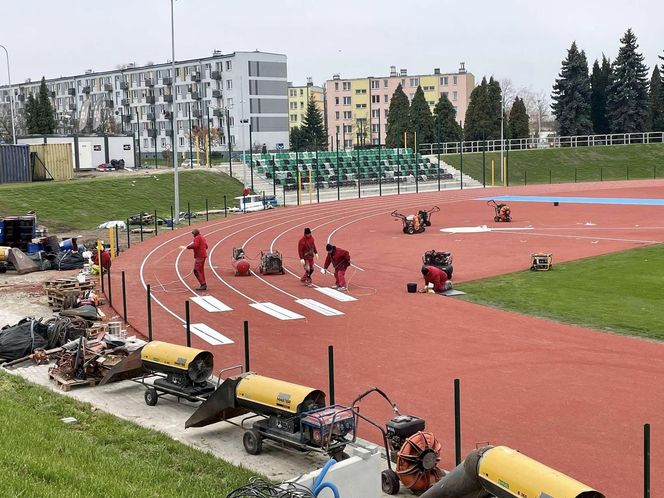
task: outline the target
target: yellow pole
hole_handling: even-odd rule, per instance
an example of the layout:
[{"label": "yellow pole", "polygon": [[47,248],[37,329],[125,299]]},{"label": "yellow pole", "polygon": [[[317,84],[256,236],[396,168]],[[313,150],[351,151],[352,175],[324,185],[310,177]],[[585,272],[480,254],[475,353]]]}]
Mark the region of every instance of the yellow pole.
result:
[{"label": "yellow pole", "polygon": [[210,167],[210,151],[209,144],[208,135],[206,135],[205,138],[206,159],[206,166]]},{"label": "yellow pole", "polygon": [[309,175],[309,203],[312,204],[313,202],[312,195],[313,195],[312,176],[312,171],[309,167],[308,171]]},{"label": "yellow pole", "polygon": [[[103,243],[101,240],[97,240],[97,244],[96,249],[97,247],[98,262],[100,269],[100,278],[101,276],[101,270],[102,266],[101,257],[101,252],[103,249]],[[129,229],[129,227],[126,228]]]},{"label": "yellow pole", "polygon": [[404,132],[404,149],[407,148],[407,132]]},{"label": "yellow pole", "polygon": [[495,162],[493,158],[491,161],[491,185],[494,186],[495,174],[495,169],[494,171],[495,166]]},{"label": "yellow pole", "polygon": [[501,175],[503,179],[503,186],[506,186],[506,174],[505,176],[506,170],[506,157],[504,157],[503,160],[502,171],[502,175]]},{"label": "yellow pole", "polygon": [[195,135],[196,158],[196,163],[200,165],[200,156],[199,137]]},{"label": "yellow pole", "polygon": [[417,134],[415,130],[414,135],[414,153],[417,153]]},{"label": "yellow pole", "polygon": [[109,230],[109,234],[110,248],[111,258],[114,259],[115,257],[115,245],[114,228],[110,227]]}]

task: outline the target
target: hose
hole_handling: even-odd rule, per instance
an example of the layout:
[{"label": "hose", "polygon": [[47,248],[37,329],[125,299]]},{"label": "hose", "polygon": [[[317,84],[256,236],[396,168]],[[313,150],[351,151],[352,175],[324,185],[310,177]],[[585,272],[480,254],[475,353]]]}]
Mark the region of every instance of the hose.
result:
[{"label": "hose", "polygon": [[337,463],[335,459],[330,459],[323,467],[320,473],[314,481],[312,488],[313,495],[316,496],[324,489],[327,488],[333,492],[334,498],[340,498],[340,496],[337,486],[330,482],[324,482],[323,480],[329,468],[336,463]]}]

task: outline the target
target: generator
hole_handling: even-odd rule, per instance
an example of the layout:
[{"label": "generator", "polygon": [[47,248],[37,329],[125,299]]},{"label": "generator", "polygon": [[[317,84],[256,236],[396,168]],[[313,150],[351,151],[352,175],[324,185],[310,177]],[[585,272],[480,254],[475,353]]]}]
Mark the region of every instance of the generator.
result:
[{"label": "generator", "polygon": [[261,251],[260,259],[259,272],[266,275],[273,274],[285,274],[285,270],[283,266],[283,261],[282,254],[277,251],[271,252]]},{"label": "generator", "polygon": [[446,272],[449,279],[452,279],[453,269],[453,260],[451,252],[437,251],[434,249],[424,253],[422,259],[424,265],[436,267]]},{"label": "generator", "polygon": [[532,253],[531,256],[531,262],[530,271],[549,271],[552,267],[552,253]]},{"label": "generator", "polygon": [[[253,372],[246,372],[237,376],[226,378],[219,386],[197,409],[185,423],[185,428],[206,426],[223,420],[244,429],[243,445],[248,454],[255,455],[261,453],[263,441],[270,441],[302,451],[315,451],[325,453],[338,461],[348,458],[344,451],[346,445],[355,440],[355,419],[351,408],[340,405],[326,406],[324,393],[317,389],[259,375]],[[232,419],[252,412],[254,413],[236,424]],[[248,421],[258,419],[249,426]]]}]

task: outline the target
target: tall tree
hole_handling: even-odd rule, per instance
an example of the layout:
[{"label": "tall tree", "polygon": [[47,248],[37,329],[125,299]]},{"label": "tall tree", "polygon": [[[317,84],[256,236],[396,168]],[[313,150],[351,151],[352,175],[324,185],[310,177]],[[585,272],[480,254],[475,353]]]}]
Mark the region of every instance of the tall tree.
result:
[{"label": "tall tree", "polygon": [[500,83],[492,77],[488,81],[483,77],[481,84],[472,91],[470,97],[470,101],[466,113],[464,135],[464,139],[470,141],[499,139],[500,137],[502,94]]},{"label": "tall tree", "polygon": [[509,116],[509,137],[515,139],[524,138],[528,138],[529,134],[529,119],[523,99],[516,96],[512,105]]},{"label": "tall tree", "polygon": [[647,131],[664,131],[664,86],[661,74],[657,65],[655,65],[650,82],[648,96]]},{"label": "tall tree", "polygon": [[38,120],[38,105],[37,101],[31,93],[27,98],[26,104],[24,108],[26,128],[28,134],[36,134],[40,133],[39,129]]},{"label": "tall tree", "polygon": [[456,119],[456,110],[446,95],[441,96],[434,109],[434,140],[439,143],[446,142],[456,142],[461,141],[463,135],[463,131]]},{"label": "tall tree", "polygon": [[612,71],[607,92],[607,113],[612,133],[627,133],[644,131],[646,122],[647,108],[647,79],[648,69],[644,62],[644,56],[637,52],[638,46],[636,37],[630,28],[620,40],[622,44],[619,50],[618,55],[612,64]]},{"label": "tall tree", "polygon": [[398,148],[404,146],[404,135],[409,129],[409,112],[410,104],[407,96],[403,91],[401,84],[399,84],[391,98],[387,122],[386,137],[385,143],[386,147]]},{"label": "tall tree", "polygon": [[314,96],[311,94],[307,106],[307,110],[303,121],[302,128],[306,135],[306,148],[310,150],[321,150],[326,149],[328,140],[327,131],[322,114],[318,107]]},{"label": "tall tree", "polygon": [[591,116],[594,134],[604,134],[609,133],[610,129],[609,123],[606,112],[607,92],[611,71],[610,61],[602,54],[602,62],[600,67],[599,61],[595,60],[591,77]]},{"label": "tall tree", "polygon": [[301,127],[295,127],[290,130],[289,135],[289,140],[290,150],[294,152],[297,151],[305,151],[308,143],[308,136],[306,131]]},{"label": "tall tree", "polygon": [[36,123],[39,129],[38,133],[43,134],[54,134],[56,125],[54,111],[44,77],[42,77],[37,102],[37,121]]},{"label": "tall tree", "polygon": [[421,86],[418,86],[415,94],[411,103],[410,112],[410,130],[414,135],[417,144],[426,143],[431,143],[434,141],[433,126],[433,119],[428,102],[426,100]]},{"label": "tall tree", "polygon": [[559,132],[561,136],[578,135],[586,135],[592,133],[592,122],[590,116],[591,107],[590,100],[591,92],[587,60],[584,52],[578,50],[576,42],[573,42],[567,53],[566,59],[562,61],[562,67],[553,89],[552,98],[553,102],[552,109],[559,126]]}]

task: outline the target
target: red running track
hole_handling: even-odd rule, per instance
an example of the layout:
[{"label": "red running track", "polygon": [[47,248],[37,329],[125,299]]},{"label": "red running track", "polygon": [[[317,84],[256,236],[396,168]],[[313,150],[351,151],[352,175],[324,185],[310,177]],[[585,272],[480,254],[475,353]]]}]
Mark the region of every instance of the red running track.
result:
[{"label": "red running track", "polygon": [[[664,397],[664,344],[615,335],[507,312],[437,295],[407,294],[405,283],[420,282],[421,255],[428,249],[453,251],[456,283],[528,268],[530,252],[553,252],[554,263],[664,242],[662,207],[640,206],[511,202],[515,231],[444,234],[438,228],[482,225],[506,227],[492,222],[493,212],[480,198],[508,194],[664,198],[664,181],[636,181],[438,192],[334,202],[242,215],[198,225],[210,245],[207,292],[233,309],[227,312],[211,313],[191,302],[191,323],[204,323],[235,342],[215,347],[192,335],[192,346],[214,351],[217,369],[243,363],[242,322],[249,319],[251,331],[251,368],[262,374],[327,390],[327,345],[335,346],[336,402],[350,402],[355,395],[374,385],[386,391],[405,413],[420,415],[444,445],[443,466],[450,469],[454,462],[453,378],[461,378],[463,455],[481,443],[505,444],[603,491],[608,497],[638,497],[642,486],[642,425],[653,423],[652,466],[657,469],[664,452],[661,401]],[[114,263],[113,285],[117,309],[120,269],[127,273],[129,322],[147,336],[145,283],[152,284],[154,339],[184,343],[184,301],[196,296],[192,254],[178,249],[191,240],[189,226],[162,234],[123,253]],[[341,303],[299,283],[300,267],[295,244],[307,225],[313,230],[322,259],[327,239],[351,252],[352,261],[363,270],[348,269],[349,293],[358,301]],[[284,253],[287,275],[233,277],[231,248],[243,246],[255,270],[260,251],[273,248]],[[388,216],[393,209],[409,212],[437,204],[442,208],[425,234],[410,236],[401,233],[401,223]],[[258,302],[271,302],[304,316],[300,320],[280,320],[248,306]],[[314,299],[345,314],[326,317],[295,302],[302,298]],[[387,405],[369,398],[362,408],[381,423],[391,417]],[[652,490],[664,489],[664,474],[654,473]],[[333,285],[332,277],[314,273],[315,284]],[[378,435],[367,430],[363,435],[378,442]]]}]

